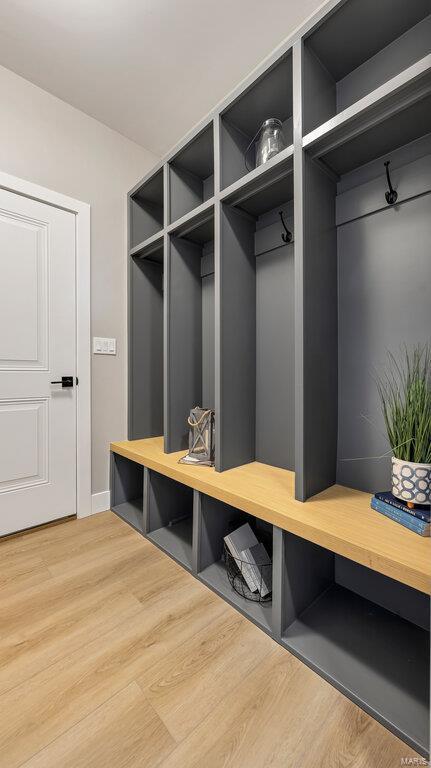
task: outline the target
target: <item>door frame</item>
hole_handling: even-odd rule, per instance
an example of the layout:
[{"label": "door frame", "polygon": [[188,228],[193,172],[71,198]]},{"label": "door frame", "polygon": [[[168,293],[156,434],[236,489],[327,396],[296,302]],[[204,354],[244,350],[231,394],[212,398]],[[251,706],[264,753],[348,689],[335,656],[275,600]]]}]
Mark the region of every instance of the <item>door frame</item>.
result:
[{"label": "door frame", "polygon": [[5,190],[75,214],[76,283],[76,374],[80,383],[76,388],[76,418],[77,430],[76,451],[77,517],[81,518],[92,514],[91,477],[91,345],[90,335],[91,331],[90,318],[90,205],[33,183],[0,171],[0,188]]}]

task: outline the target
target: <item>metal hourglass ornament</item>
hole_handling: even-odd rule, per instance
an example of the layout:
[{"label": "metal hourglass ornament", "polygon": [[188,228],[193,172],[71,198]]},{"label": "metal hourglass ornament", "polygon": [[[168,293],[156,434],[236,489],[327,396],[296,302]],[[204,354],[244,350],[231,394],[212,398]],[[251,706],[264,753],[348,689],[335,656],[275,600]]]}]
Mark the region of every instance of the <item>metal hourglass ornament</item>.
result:
[{"label": "metal hourglass ornament", "polygon": [[268,161],[286,147],[285,141],[282,128],[282,122],[276,118],[270,118],[264,121],[246,149],[244,157],[247,170],[249,171],[254,168],[250,163],[250,157],[251,151],[254,147],[255,153],[255,163],[254,167],[258,167]]}]

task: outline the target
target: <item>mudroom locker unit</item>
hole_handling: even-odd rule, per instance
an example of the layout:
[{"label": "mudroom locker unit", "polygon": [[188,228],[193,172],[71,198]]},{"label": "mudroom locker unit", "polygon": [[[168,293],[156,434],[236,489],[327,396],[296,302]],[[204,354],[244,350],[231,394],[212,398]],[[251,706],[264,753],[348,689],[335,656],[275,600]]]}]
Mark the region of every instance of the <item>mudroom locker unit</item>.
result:
[{"label": "mudroom locker unit", "polygon": [[[370,495],[389,486],[390,458],[375,459],[387,452],[375,380],[392,351],[431,340],[431,0],[347,0],[329,3],[284,43],[129,193],[129,440],[112,444],[111,503],[117,513],[423,755],[429,752],[429,596],[431,589],[430,543],[370,510]],[[236,522],[248,521],[265,537],[273,559],[273,602],[250,603],[231,590],[222,557],[223,537]],[[216,467],[187,467],[177,463],[187,446],[187,414],[196,404],[216,410]],[[263,120],[274,117],[282,121],[287,147],[268,162],[250,170],[243,159],[247,146]],[[398,195],[394,204],[385,197],[392,186]]]}]

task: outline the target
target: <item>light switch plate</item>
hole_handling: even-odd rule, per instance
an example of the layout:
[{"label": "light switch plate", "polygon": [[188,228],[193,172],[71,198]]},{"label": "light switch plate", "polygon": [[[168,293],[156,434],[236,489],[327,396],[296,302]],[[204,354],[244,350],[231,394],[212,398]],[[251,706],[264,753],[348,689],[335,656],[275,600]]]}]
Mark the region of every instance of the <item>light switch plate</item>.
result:
[{"label": "light switch plate", "polygon": [[95,354],[116,355],[116,338],[97,337],[93,337],[93,353]]}]

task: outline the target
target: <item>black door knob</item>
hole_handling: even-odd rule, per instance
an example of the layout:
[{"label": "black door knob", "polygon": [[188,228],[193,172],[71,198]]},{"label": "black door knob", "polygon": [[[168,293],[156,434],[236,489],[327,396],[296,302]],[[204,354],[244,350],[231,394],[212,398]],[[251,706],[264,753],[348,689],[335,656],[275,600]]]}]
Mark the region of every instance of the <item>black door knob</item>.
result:
[{"label": "black door knob", "polygon": [[73,387],[73,376],[62,376],[61,380],[51,381],[51,384],[61,384],[63,388],[66,388]]}]

